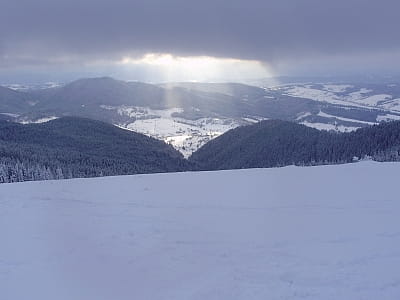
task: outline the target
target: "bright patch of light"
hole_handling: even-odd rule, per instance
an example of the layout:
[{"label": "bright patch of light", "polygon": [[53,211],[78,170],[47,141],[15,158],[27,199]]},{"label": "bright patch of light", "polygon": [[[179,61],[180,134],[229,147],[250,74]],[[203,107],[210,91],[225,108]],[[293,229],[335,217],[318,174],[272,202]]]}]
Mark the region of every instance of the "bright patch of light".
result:
[{"label": "bright patch of light", "polygon": [[126,57],[119,62],[126,67],[137,68],[145,68],[152,72],[158,72],[164,81],[242,81],[248,79],[267,77],[273,76],[265,64],[255,60],[244,60],[228,58],[220,58],[205,56],[182,57],[169,54],[161,54],[149,53],[138,59],[134,59],[130,57]]}]

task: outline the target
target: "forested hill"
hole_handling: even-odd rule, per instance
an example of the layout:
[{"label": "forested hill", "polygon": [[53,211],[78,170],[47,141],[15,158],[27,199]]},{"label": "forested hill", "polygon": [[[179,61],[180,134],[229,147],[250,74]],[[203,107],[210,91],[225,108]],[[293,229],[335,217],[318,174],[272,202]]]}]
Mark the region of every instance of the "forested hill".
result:
[{"label": "forested hill", "polygon": [[253,125],[236,128],[211,141],[197,151],[187,160],[171,146],[161,141],[99,121],[73,117],[65,117],[45,123],[24,125],[0,120],[0,183],[21,181],[86,177],[195,170],[209,170],[283,166],[288,165],[308,165],[346,163],[369,156],[376,160],[389,161],[400,160],[400,121],[366,127],[350,133],[337,133],[318,130],[291,122],[276,120],[263,121]]},{"label": "forested hill", "polygon": [[0,182],[9,182],[33,180],[53,179],[146,173],[181,171],[188,169],[188,163],[179,152],[163,142],[140,134],[125,130],[103,122],[80,118],[70,117],[65,117],[45,123],[24,125],[0,120]]},{"label": "forested hill", "polygon": [[345,163],[370,156],[377,160],[400,160],[400,121],[390,122],[363,128],[351,133],[336,133],[321,131],[295,123],[277,120],[267,120],[253,125],[241,127],[231,130],[206,144],[192,155],[188,160],[197,165],[197,169],[206,170],[272,167],[290,165],[307,165]]}]

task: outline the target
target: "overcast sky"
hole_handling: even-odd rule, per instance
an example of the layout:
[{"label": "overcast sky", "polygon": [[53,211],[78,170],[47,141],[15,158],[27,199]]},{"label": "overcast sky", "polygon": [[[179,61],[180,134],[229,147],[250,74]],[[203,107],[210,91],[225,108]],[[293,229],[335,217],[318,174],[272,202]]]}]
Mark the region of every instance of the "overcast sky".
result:
[{"label": "overcast sky", "polygon": [[[143,0],[1,0],[0,19],[0,79],[8,76],[46,76],[46,74],[103,75],[119,74],[147,80],[150,75],[157,77],[157,63],[142,59],[154,52],[164,58],[166,53],[173,57],[171,64],[177,63],[174,58],[202,56],[224,58],[217,65],[230,71],[229,64],[233,61],[232,68],[241,60],[247,76],[251,77],[251,71],[254,66],[254,76],[314,74],[381,72],[396,72],[400,66],[399,12],[400,1],[396,0],[227,0]],[[190,64],[181,67],[180,77]],[[265,72],[260,71],[259,63],[265,68]]]}]

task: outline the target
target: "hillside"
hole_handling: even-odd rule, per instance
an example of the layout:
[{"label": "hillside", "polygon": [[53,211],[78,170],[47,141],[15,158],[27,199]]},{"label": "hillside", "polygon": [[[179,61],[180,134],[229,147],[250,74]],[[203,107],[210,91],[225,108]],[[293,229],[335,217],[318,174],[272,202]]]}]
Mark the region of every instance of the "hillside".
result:
[{"label": "hillside", "polygon": [[0,299],[15,300],[19,299],[62,300],[158,299],[191,300],[199,299],[218,300],[300,299],[319,300],[350,299],[354,300],[375,299],[397,300],[400,293],[400,218],[398,179],[400,163],[362,162],[348,165],[189,173],[144,175],[22,183],[0,186]]},{"label": "hillside", "polygon": [[234,169],[247,168],[276,167],[294,164],[299,165],[346,163],[369,156],[379,160],[400,160],[400,122],[396,121],[362,128],[350,133],[340,133],[321,131],[295,123],[277,120],[266,120],[253,125],[235,128],[204,145],[190,157],[190,161],[196,164],[200,170]]},{"label": "hillside", "polygon": [[7,117],[15,117],[19,114],[26,112],[29,106],[28,99],[29,101],[29,95],[7,88],[0,86],[0,119]]},{"label": "hillside", "polygon": [[52,179],[130,174],[180,171],[188,169],[188,164],[179,152],[161,141],[140,134],[125,130],[103,122],[71,117],[66,117],[40,124],[31,124],[25,125],[4,121],[0,121],[0,182]]},{"label": "hillside", "polygon": [[[233,128],[254,123],[266,119],[278,119],[296,122],[311,127],[342,132],[350,131],[384,121],[400,119],[400,86],[392,82],[363,83],[348,81],[332,82],[326,79],[314,79],[317,83],[290,83],[282,78],[276,82],[277,86],[265,85],[254,86],[237,83],[185,83],[151,84],[139,82],[127,82],[107,77],[81,79],[61,85],[49,85],[21,88],[17,91],[4,88],[0,88],[0,119],[7,119],[26,123],[41,122],[50,118],[66,116],[75,116],[96,119],[126,128],[168,142],[187,157],[207,142]],[[8,87],[18,88],[17,84]]]},{"label": "hillside", "polygon": [[382,161],[400,161],[400,121],[395,121],[362,128],[350,133],[340,133],[321,131],[291,122],[276,120],[262,121],[256,124],[233,129],[204,145],[187,160],[170,145],[156,139],[99,121],[74,117],[65,117],[38,124],[22,124],[6,121],[0,121],[0,183],[9,182],[117,175],[202,170],[211,170],[278,167],[289,165],[311,165],[348,163],[367,158]]}]

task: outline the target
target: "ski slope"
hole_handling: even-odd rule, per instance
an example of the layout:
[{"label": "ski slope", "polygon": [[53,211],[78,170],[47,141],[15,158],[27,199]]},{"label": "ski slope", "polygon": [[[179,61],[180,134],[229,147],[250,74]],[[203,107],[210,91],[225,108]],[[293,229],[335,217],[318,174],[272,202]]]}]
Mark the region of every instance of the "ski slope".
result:
[{"label": "ski slope", "polygon": [[400,295],[400,207],[398,182],[400,171],[400,163],[362,162],[340,166],[296,167],[210,172],[142,175],[10,184],[0,185],[0,299],[13,300],[37,299],[44,300],[79,300],[172,299],[177,300],[200,299],[216,300],[227,299],[307,299],[398,300]]}]

